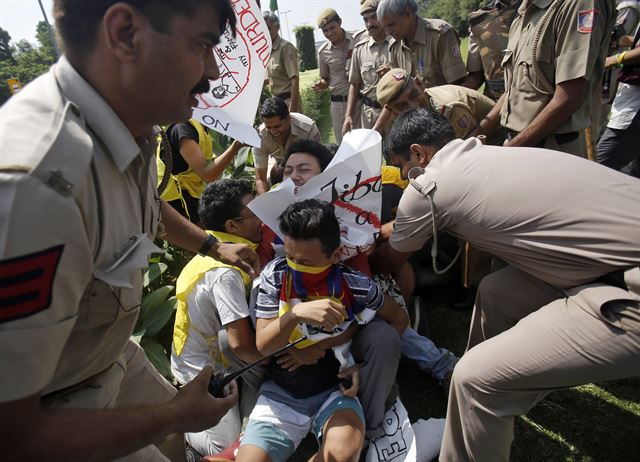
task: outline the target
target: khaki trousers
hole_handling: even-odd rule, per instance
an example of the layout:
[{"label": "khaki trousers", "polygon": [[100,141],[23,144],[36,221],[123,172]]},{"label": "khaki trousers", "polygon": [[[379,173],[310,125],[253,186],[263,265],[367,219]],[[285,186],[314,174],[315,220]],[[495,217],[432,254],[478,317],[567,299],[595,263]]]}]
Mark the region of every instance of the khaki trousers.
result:
[{"label": "khaki trousers", "polygon": [[440,454],[440,461],[508,461],[513,437],[514,416],[524,414],[553,390],[589,383],[624,378],[637,375],[640,368],[640,268],[626,271],[625,278],[629,291],[607,285],[595,283],[561,291],[515,268],[509,266],[484,278],[479,288],[470,331],[468,350],[455,368],[451,383],[445,431]]},{"label": "khaki trousers", "polygon": [[[141,347],[130,339],[125,350],[115,363],[103,373],[79,387],[75,387],[68,393],[61,393],[45,404],[50,408],[107,409],[164,403],[170,401],[176,393],[176,389],[165,379],[161,376],[147,358]],[[152,461],[169,462],[168,458],[154,445],[150,445],[133,453],[118,459],[117,462],[141,462]],[[175,435],[182,441],[183,435]]]}]

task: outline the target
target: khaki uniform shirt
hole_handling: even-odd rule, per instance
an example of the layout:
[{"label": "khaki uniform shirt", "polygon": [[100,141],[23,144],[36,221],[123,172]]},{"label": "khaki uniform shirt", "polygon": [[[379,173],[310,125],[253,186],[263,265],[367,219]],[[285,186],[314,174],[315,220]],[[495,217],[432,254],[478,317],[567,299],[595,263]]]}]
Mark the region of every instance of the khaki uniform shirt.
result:
[{"label": "khaki uniform shirt", "polygon": [[356,44],[353,53],[349,74],[349,82],[360,86],[360,93],[365,96],[373,100],[377,101],[376,94],[376,86],[379,80],[379,77],[376,71],[380,66],[390,64],[389,49],[390,38],[387,36],[382,42],[378,43],[371,37]]},{"label": "khaki uniform shirt", "polygon": [[261,147],[254,149],[254,160],[256,168],[267,168],[269,159],[269,156],[282,160],[285,156],[288,148],[293,142],[303,139],[310,139],[320,142],[320,133],[314,121],[303,114],[293,112],[290,113],[291,123],[291,132],[283,147],[280,141],[273,137],[266,128],[264,123],[259,126],[259,134],[261,138]]},{"label": "khaki uniform shirt", "polygon": [[391,39],[390,50],[392,68],[397,67],[405,69],[421,79],[425,87],[436,86],[454,82],[465,77],[467,73],[465,65],[460,53],[460,40],[454,29],[445,21],[438,19],[425,19],[417,16],[417,25],[415,37],[413,43],[409,46],[403,41]]},{"label": "khaki uniform shirt", "polygon": [[[437,216],[436,228],[447,232],[558,288],[564,289],[587,283],[607,273],[640,265],[640,242],[637,237],[640,224],[640,180],[631,177],[578,157],[544,149],[483,146],[475,137],[468,140],[453,140],[436,153],[423,174],[415,180],[424,191],[431,190]],[[432,235],[432,210],[424,194],[409,185],[401,198],[390,243],[393,248],[402,252],[418,251]],[[431,181],[436,187],[428,188]]]},{"label": "khaki uniform shirt", "polygon": [[273,95],[279,95],[291,91],[291,78],[299,76],[298,59],[297,51],[294,45],[278,36],[278,38],[273,42],[271,55],[268,66],[268,75]]},{"label": "khaki uniform shirt", "polygon": [[50,71],[29,85],[0,109],[0,194],[3,199],[0,208],[0,264],[5,282],[0,313],[0,348],[4,373],[0,385],[0,402],[15,400],[40,392],[47,393],[69,387],[101,372],[114,363],[127,344],[137,318],[141,297],[143,268],[147,267],[149,253],[157,249],[152,243],[159,220],[159,201],[156,187],[155,144],[145,139],[135,140],[105,100],[76,72],[63,56]]},{"label": "khaki uniform shirt", "polygon": [[329,82],[330,95],[336,95],[347,96],[349,89],[348,73],[355,43],[350,32],[345,32],[345,42],[342,47],[336,47],[328,40],[318,49],[319,76]]},{"label": "khaki uniform shirt", "polygon": [[[506,99],[501,111],[501,125],[516,132],[524,130],[547,104],[552,97],[557,84],[579,78],[586,78],[589,83],[581,106],[554,132],[559,134],[579,131],[590,125],[590,114],[593,100],[600,97],[600,89],[604,68],[604,62],[614,18],[612,2],[604,0],[570,0],[560,1],[546,23],[542,25],[542,19],[554,0],[533,0],[528,10],[524,1],[511,27],[508,44],[503,61],[505,75]],[[536,52],[534,48],[536,33],[540,33]],[[592,10],[598,11],[592,24],[590,19]]]},{"label": "khaki uniform shirt", "polygon": [[430,109],[440,113],[450,122],[454,130],[456,137],[463,138],[487,115],[494,106],[494,102],[489,98],[474,90],[465,87],[454,85],[444,85],[426,89],[424,93],[426,102]]}]

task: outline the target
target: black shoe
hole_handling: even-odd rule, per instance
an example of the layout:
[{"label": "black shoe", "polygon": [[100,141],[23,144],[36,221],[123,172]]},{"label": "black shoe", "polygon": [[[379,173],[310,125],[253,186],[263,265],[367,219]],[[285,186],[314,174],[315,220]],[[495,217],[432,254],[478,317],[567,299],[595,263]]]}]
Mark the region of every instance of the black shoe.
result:
[{"label": "black shoe", "polygon": [[457,310],[464,311],[471,310],[474,305],[477,290],[475,287],[465,288],[467,287],[461,289],[458,293],[457,297],[452,300],[451,304],[451,308]]}]

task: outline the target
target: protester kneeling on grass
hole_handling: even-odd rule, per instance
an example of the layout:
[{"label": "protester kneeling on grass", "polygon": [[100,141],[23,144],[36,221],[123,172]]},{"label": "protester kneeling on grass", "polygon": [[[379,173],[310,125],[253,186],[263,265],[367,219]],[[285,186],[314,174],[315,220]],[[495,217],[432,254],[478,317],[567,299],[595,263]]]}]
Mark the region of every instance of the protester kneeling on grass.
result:
[{"label": "protester kneeling on grass", "polygon": [[[208,364],[217,373],[223,373],[226,361],[236,369],[261,358],[255,346],[255,338],[250,320],[247,299],[247,290],[251,285],[252,278],[240,268],[228,265],[208,256],[196,255],[183,269],[177,280],[176,293],[178,301],[171,356],[171,369],[176,380],[183,385],[189,382]],[[255,197],[253,185],[246,180],[227,179],[214,182],[207,186],[200,200],[199,216],[207,232],[222,242],[244,243],[255,249],[261,238],[261,222],[246,205]],[[217,453],[238,439],[241,425],[239,407],[237,403],[220,421],[218,425],[202,432],[186,434],[187,442],[201,454]],[[243,377],[243,381],[254,388],[253,400],[263,378],[256,368]],[[243,398],[251,392],[244,387]]]},{"label": "protester kneeling on grass", "polygon": [[305,335],[308,339],[301,343],[303,349],[312,348],[324,351],[324,355],[315,364],[303,365],[292,370],[275,362],[269,365],[272,378],[262,385],[259,399],[242,438],[237,461],[283,461],[289,458],[309,431],[313,430],[320,443],[320,452],[325,460],[336,459],[353,460],[357,458],[364,440],[365,427],[363,410],[356,396],[359,383],[358,366],[354,364],[348,345],[359,324],[365,324],[377,316],[392,325],[399,334],[406,328],[409,316],[394,303],[387,302],[376,284],[368,276],[340,264],[340,228],[332,206],[325,202],[312,199],[291,204],[279,217],[286,257],[277,258],[267,265],[262,272],[256,310],[256,345],[261,354],[268,354]]}]

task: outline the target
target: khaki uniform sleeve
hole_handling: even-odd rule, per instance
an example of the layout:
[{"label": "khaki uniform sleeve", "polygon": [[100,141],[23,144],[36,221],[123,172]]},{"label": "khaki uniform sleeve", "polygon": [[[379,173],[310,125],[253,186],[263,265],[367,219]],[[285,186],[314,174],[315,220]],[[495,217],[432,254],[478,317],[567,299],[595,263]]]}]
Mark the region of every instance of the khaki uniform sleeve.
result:
[{"label": "khaki uniform sleeve", "polygon": [[268,168],[269,145],[267,137],[268,135],[266,128],[262,124],[258,130],[261,139],[261,143],[260,147],[254,147],[253,150],[254,160],[254,164],[255,168]]},{"label": "khaki uniform sleeve", "polygon": [[357,85],[362,86],[362,80],[360,72],[361,66],[361,60],[360,56],[361,50],[361,46],[354,49],[352,56],[349,73],[349,83]]},{"label": "khaki uniform sleeve", "polygon": [[474,34],[470,31],[468,49],[468,54],[466,68],[469,73],[474,72],[483,72],[483,67],[479,51],[479,46],[476,38]]},{"label": "khaki uniform sleeve", "polygon": [[478,121],[476,121],[472,112],[467,107],[457,104],[447,108],[448,114],[447,118],[452,126],[456,137],[461,138],[465,138],[468,133],[477,125]]},{"label": "khaki uniform sleeve", "polygon": [[[556,23],[557,37],[555,55],[555,84],[583,77],[588,79],[600,54],[600,47],[605,35],[609,33],[610,19],[606,17],[607,8],[601,1],[587,0],[577,0],[564,3],[563,11],[558,12]],[[594,9],[598,12],[591,32],[580,32],[578,19]],[[540,61],[547,59],[544,45],[539,56]]]},{"label": "khaki uniform sleeve", "polygon": [[432,235],[432,223],[430,207],[426,198],[417,190],[413,186],[408,186],[404,192],[398,206],[393,232],[389,241],[392,248],[401,252],[412,252],[421,249],[426,242]]},{"label": "khaki uniform sleeve", "polygon": [[80,301],[93,273],[93,253],[86,235],[82,215],[73,197],[66,197],[56,192],[41,181],[25,173],[0,173],[0,195],[3,199],[0,208],[0,288],[0,348],[4,373],[0,385],[0,402],[17,400],[37,393],[44,389],[52,379],[62,353],[78,316]]},{"label": "khaki uniform sleeve", "polygon": [[296,48],[289,43],[283,51],[283,60],[284,68],[289,79],[299,76],[298,57]]},{"label": "khaki uniform sleeve", "polygon": [[463,78],[467,75],[466,67],[462,59],[460,49],[460,41],[456,33],[452,28],[449,28],[441,34],[438,44],[438,60],[440,64],[442,72],[447,82],[451,83]]},{"label": "khaki uniform sleeve", "polygon": [[330,74],[329,67],[325,58],[326,55],[321,52],[319,54],[318,52],[319,74],[320,78],[326,80],[328,83],[330,80]]}]

